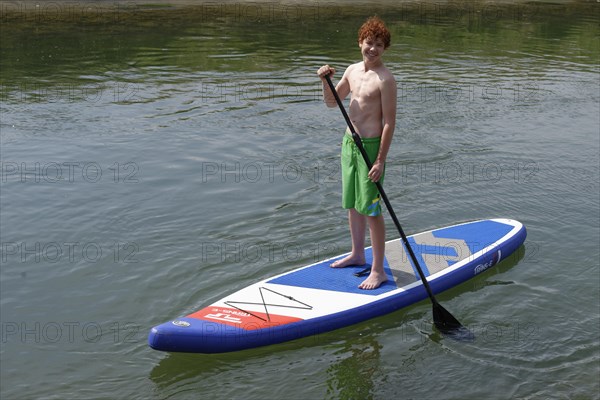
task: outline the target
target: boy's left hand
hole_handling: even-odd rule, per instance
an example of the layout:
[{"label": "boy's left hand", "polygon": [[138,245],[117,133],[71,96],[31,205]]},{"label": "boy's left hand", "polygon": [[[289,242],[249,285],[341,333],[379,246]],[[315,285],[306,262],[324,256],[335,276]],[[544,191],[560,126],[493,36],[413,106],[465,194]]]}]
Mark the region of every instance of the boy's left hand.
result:
[{"label": "boy's left hand", "polygon": [[368,174],[368,178],[373,182],[378,182],[382,175],[384,166],[383,163],[376,161],[373,165],[371,169]]}]

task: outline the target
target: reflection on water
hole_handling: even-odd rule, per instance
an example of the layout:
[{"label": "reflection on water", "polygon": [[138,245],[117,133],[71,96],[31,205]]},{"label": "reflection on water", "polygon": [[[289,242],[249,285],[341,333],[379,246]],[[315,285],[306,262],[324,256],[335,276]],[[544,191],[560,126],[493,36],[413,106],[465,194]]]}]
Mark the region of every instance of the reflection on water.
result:
[{"label": "reflection on water", "polygon": [[350,399],[368,399],[373,398],[376,393],[376,387],[378,383],[382,382],[384,373],[379,364],[382,347],[373,337],[367,338],[364,337],[355,342],[348,342],[345,348],[341,349],[336,352],[336,359],[340,359],[328,367],[327,372],[329,376],[327,390],[327,398]]},{"label": "reflection on water", "polygon": [[[594,68],[598,49],[597,5],[583,1],[550,5],[538,3],[442,2],[418,1],[366,6],[359,3],[344,6],[330,2],[304,4],[232,2],[156,7],[133,3],[100,4],[88,10],[89,3],[8,3],[3,8],[2,58],[1,62],[3,94],[14,100],[15,91],[32,95],[34,100],[55,100],[57,96],[73,101],[103,97],[98,92],[109,92],[111,101],[129,101],[136,97],[135,88],[148,83],[169,85],[202,81],[211,96],[223,90],[217,86],[231,81],[229,73],[239,79],[248,74],[265,82],[253,83],[263,89],[273,77],[290,79],[303,73],[303,69],[333,59],[345,64],[357,57],[351,43],[355,42],[355,28],[367,14],[380,13],[385,15],[393,37],[393,45],[387,56],[392,63],[406,59],[408,52],[411,63],[402,67],[415,71],[437,57],[436,70],[431,71],[430,79],[460,78],[471,79],[475,70],[496,63],[495,57],[508,62],[528,61],[522,66],[530,73],[542,73],[553,59],[563,68]],[[243,96],[244,88],[236,88],[238,95]],[[279,82],[282,91],[290,87]]]}]

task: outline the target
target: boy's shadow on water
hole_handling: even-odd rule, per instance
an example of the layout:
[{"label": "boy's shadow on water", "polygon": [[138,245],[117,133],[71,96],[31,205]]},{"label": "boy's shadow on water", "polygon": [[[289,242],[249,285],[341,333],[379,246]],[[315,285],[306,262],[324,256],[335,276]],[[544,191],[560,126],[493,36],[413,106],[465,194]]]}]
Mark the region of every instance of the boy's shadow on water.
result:
[{"label": "boy's shadow on water", "polygon": [[[376,388],[381,354],[384,348],[376,338],[378,333],[388,330],[398,330],[399,340],[409,346],[406,359],[400,360],[404,366],[410,366],[415,362],[413,353],[417,352],[430,341],[439,344],[444,341],[452,340],[442,335],[434,328],[428,299],[407,308],[348,327],[307,337],[290,342],[230,353],[208,354],[168,353],[152,370],[149,377],[154,383],[158,392],[163,392],[167,398],[169,392],[177,393],[184,387],[195,386],[200,390],[203,380],[211,380],[219,375],[236,376],[236,371],[246,371],[250,368],[260,369],[272,361],[288,368],[289,361],[302,356],[302,350],[311,351],[311,356],[318,353],[321,363],[315,360],[316,368],[323,368],[326,372],[327,395],[339,398],[370,398]],[[509,271],[523,259],[526,253],[525,246],[521,246],[515,253],[478,276],[440,295],[442,301],[448,301],[459,295],[472,295],[490,285],[506,285],[514,282],[491,279],[496,275]],[[323,365],[323,360],[329,364]]]}]

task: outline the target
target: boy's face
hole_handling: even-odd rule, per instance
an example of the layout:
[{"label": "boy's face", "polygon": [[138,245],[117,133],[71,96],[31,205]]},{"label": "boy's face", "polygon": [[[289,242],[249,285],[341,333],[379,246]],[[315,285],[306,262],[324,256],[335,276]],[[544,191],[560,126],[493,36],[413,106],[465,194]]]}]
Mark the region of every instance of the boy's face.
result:
[{"label": "boy's face", "polygon": [[364,60],[372,62],[379,60],[385,51],[385,47],[384,42],[382,39],[370,37],[367,37],[360,42],[359,45]]}]

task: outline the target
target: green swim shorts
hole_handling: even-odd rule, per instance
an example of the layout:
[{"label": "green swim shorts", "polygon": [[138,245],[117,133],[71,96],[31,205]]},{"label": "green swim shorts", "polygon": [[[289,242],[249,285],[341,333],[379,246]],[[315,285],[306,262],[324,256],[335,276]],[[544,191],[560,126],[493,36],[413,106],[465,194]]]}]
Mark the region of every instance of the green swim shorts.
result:
[{"label": "green swim shorts", "polygon": [[[368,168],[358,148],[354,142],[348,129],[343,138],[341,154],[342,188],[342,207],[348,209],[354,208],[361,214],[369,216],[377,216],[381,215],[380,195],[376,185],[368,177]],[[371,162],[375,160],[378,154],[381,137],[363,138],[362,143]],[[378,181],[383,184],[384,173]]]}]

